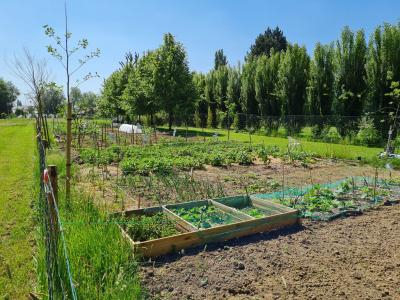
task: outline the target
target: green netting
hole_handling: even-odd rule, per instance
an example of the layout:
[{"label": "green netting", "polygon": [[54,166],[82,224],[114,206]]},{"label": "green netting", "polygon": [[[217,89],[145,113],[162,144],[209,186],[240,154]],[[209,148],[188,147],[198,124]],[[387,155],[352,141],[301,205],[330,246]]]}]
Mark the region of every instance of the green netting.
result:
[{"label": "green netting", "polygon": [[[393,180],[383,179],[376,179],[373,177],[353,176],[355,177],[347,177],[330,183],[318,184],[320,187],[334,190],[340,187],[343,182],[351,182],[353,186],[359,188],[363,186],[369,186],[371,187],[375,185],[382,189],[386,189],[390,191],[390,199],[385,201],[392,202],[398,202],[400,198],[400,189],[399,182],[394,182]],[[379,195],[371,199],[362,199],[366,203],[356,206],[358,207],[342,207],[337,209],[340,211],[332,212],[320,212],[300,211],[300,216],[317,220],[322,220],[327,221],[342,217],[362,214],[366,210],[378,205],[382,204],[383,198]],[[277,200],[284,203],[286,199],[291,199],[303,196],[317,185],[306,185],[306,186],[294,188],[289,188],[271,193],[259,194],[254,194],[251,196],[261,199]]]}]

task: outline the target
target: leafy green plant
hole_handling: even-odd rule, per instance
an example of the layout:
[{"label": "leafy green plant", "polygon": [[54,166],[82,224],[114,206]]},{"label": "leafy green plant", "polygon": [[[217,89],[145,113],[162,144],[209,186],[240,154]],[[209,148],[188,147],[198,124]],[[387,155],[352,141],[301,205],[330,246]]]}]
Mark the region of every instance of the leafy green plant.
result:
[{"label": "leafy green plant", "polygon": [[277,130],[276,136],[277,135],[279,137],[287,137],[288,133],[287,135],[287,129],[282,125],[280,125]]},{"label": "leafy green plant", "polygon": [[254,155],[253,157],[252,153],[246,151],[242,151],[238,152],[238,153],[236,157],[238,163],[241,165],[248,165],[252,164],[254,160]]},{"label": "leafy green plant", "polygon": [[265,215],[260,209],[253,207],[246,207],[242,209],[241,210],[241,211],[255,218],[261,218],[265,216]]},{"label": "leafy green plant", "polygon": [[258,147],[257,153],[258,157],[263,161],[265,165],[269,165],[271,162],[271,154],[266,147],[260,147],[259,149]]},{"label": "leafy green plant", "polygon": [[307,126],[305,127],[303,127],[300,132],[300,136],[303,140],[304,139],[308,141],[311,141],[314,137],[313,127]]},{"label": "leafy green plant", "polygon": [[329,142],[334,143],[338,143],[342,138],[337,128],[332,126],[330,127],[326,127],[323,131],[322,136],[323,134],[323,140]]},{"label": "leafy green plant", "polygon": [[218,167],[223,166],[225,162],[223,155],[222,155],[219,153],[213,153],[208,157],[208,161],[210,165]]},{"label": "leafy green plant", "polygon": [[198,228],[208,228],[219,225],[233,223],[234,221],[233,217],[229,214],[222,211],[211,205],[203,205],[201,206],[197,206],[190,209],[183,208],[175,209],[174,210],[175,213]]},{"label": "leafy green plant", "polygon": [[156,214],[151,216],[144,216],[129,218],[124,221],[124,228],[134,241],[143,241],[166,237],[180,233],[178,230],[176,230],[174,222],[166,216],[161,213]]},{"label": "leafy green plant", "polygon": [[336,194],[344,194],[350,191],[352,186],[351,180],[349,179],[341,183],[340,184],[338,188],[335,191]]},{"label": "leafy green plant", "polygon": [[84,149],[80,151],[80,157],[85,163],[89,163],[92,164],[96,163],[98,157],[97,152],[95,149]]},{"label": "leafy green plant", "polygon": [[304,196],[301,204],[305,210],[312,212],[318,211],[325,212],[331,211],[334,208],[340,206],[340,201],[337,200],[335,195],[331,190],[327,188],[323,188],[319,185],[315,185],[312,189],[307,192]]},{"label": "leafy green plant", "polygon": [[369,146],[377,145],[379,141],[379,135],[380,137],[378,130],[376,129],[372,119],[365,117],[363,117],[360,122],[359,126],[359,130],[356,137],[357,142],[362,145]]}]

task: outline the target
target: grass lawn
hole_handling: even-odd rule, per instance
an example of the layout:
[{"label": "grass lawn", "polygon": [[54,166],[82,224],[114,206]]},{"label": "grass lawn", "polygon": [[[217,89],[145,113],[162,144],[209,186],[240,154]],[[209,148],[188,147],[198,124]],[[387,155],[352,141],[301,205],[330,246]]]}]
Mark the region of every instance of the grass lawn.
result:
[{"label": "grass lawn", "polygon": [[[327,143],[321,142],[301,141],[304,151],[314,152],[324,157],[332,157],[344,159],[356,159],[360,156],[363,160],[370,161],[375,159],[379,153],[384,150],[381,148],[377,148],[351,145]],[[220,129],[204,129],[204,133],[200,128],[188,127],[188,136],[206,136],[206,139],[210,139],[214,133],[218,133],[218,138],[220,141],[224,141],[228,140],[228,131]],[[253,134],[251,136],[251,141],[254,143],[269,145],[276,145],[281,148],[286,148],[288,144],[288,138],[272,137]],[[248,142],[250,141],[250,137],[248,133],[238,132],[231,130],[229,136],[230,140],[235,141]],[[177,135],[185,137],[187,131],[183,128],[178,128]],[[161,127],[160,130],[165,130],[167,127]]]},{"label": "grass lawn", "polygon": [[29,292],[33,291],[35,283],[35,270],[33,260],[35,249],[34,234],[33,211],[31,207],[35,160],[34,155],[35,144],[34,135],[34,125],[32,121],[26,120],[0,120],[0,299],[26,299]]}]

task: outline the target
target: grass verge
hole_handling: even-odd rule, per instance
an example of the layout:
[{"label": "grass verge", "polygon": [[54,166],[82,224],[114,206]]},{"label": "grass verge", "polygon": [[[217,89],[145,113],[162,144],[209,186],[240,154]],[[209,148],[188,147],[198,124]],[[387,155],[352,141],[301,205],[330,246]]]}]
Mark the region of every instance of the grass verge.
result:
[{"label": "grass verge", "polygon": [[[47,164],[56,164],[59,176],[59,209],[64,231],[73,281],[76,288],[78,299],[138,299],[142,298],[142,292],[137,274],[137,264],[129,244],[122,236],[118,226],[109,219],[106,211],[96,206],[91,198],[83,191],[72,189],[73,193],[70,208],[66,206],[64,189],[65,175],[65,162],[63,154],[57,150],[52,150],[47,157]],[[40,255],[38,262],[39,277],[42,290],[46,291],[45,260],[45,255]],[[64,271],[61,275],[66,283],[68,275]],[[44,244],[40,252],[44,254]],[[65,259],[61,255],[60,260]]]},{"label": "grass verge", "polygon": [[26,299],[29,292],[33,291],[35,286],[35,272],[33,258],[35,251],[33,211],[31,207],[32,201],[32,189],[34,178],[34,151],[35,147],[33,122],[28,120],[0,120],[0,127],[0,299]]}]

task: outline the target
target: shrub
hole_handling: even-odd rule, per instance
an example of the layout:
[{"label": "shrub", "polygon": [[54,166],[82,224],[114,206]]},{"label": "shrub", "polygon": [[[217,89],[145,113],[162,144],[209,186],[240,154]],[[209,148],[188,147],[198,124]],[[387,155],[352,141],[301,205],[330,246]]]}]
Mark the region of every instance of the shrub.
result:
[{"label": "shrub", "polygon": [[271,155],[267,148],[263,146],[257,150],[257,154],[260,159],[265,163],[263,164],[269,165],[271,161],[270,155]]},{"label": "shrub", "polygon": [[333,127],[326,127],[323,131],[323,137],[324,141],[335,143],[339,142],[341,139],[342,138],[339,132],[336,127],[332,126]]},{"label": "shrub", "polygon": [[280,125],[277,131],[276,135],[279,137],[287,137],[287,129],[282,125]]},{"label": "shrub", "polygon": [[94,164],[97,160],[97,151],[94,149],[82,149],[80,153],[80,157],[85,163],[89,163]]},{"label": "shrub", "polygon": [[365,117],[363,117],[360,122],[359,126],[359,130],[356,137],[357,142],[362,145],[367,146],[372,146],[378,144],[379,140],[379,135],[378,131],[375,127],[372,119]]},{"label": "shrub", "polygon": [[400,148],[400,135],[397,135],[393,142],[394,147],[399,148]]},{"label": "shrub", "polygon": [[137,162],[132,159],[127,158],[123,160],[122,160],[120,164],[121,169],[123,173],[123,174],[127,175],[128,174],[134,174],[136,173],[138,169]]},{"label": "shrub", "polygon": [[241,150],[243,151],[239,151],[236,157],[237,162],[241,165],[248,165],[252,164],[254,160],[254,156],[250,152]]},{"label": "shrub", "polygon": [[313,139],[314,137],[313,127],[307,126],[308,127],[304,127],[301,129],[300,136],[302,138],[309,141]]},{"label": "shrub", "polygon": [[223,156],[219,153],[214,153],[210,155],[208,159],[208,163],[214,166],[218,167],[223,166],[225,161]]}]

